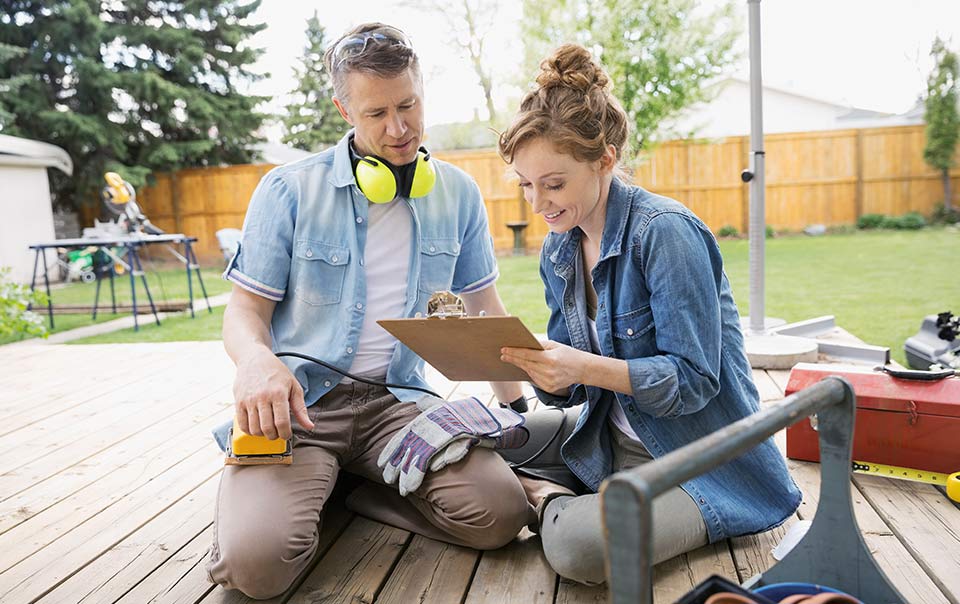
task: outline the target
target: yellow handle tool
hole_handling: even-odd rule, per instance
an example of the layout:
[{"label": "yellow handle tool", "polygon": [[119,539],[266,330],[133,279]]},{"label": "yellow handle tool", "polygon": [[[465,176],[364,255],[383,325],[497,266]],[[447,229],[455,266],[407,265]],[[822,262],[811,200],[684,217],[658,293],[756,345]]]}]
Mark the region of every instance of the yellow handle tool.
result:
[{"label": "yellow handle tool", "polygon": [[948,498],[955,502],[960,503],[960,472],[949,474],[933,472],[923,470],[858,461],[853,461],[852,466],[854,472],[925,483],[945,487]]}]

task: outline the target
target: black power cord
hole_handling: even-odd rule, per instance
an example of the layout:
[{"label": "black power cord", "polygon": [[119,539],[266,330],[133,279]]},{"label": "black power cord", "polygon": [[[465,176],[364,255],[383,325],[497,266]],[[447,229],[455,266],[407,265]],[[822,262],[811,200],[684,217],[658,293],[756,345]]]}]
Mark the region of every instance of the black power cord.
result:
[{"label": "black power cord", "polygon": [[[350,373],[317,358],[297,352],[282,351],[274,354],[278,357],[292,357],[297,358],[315,363],[351,379],[360,382],[370,385],[388,388],[395,388],[420,391],[438,398],[443,399],[440,395],[433,391],[425,388],[381,382],[361,377]],[[516,463],[507,463],[512,468],[521,468],[539,458],[553,443],[562,432],[566,423],[566,415],[561,408],[553,408],[563,414],[558,428],[547,442],[540,449],[527,459]],[[524,408],[529,398],[523,397],[509,404],[510,408],[522,401]]]},{"label": "black power cord", "polygon": [[394,388],[420,391],[442,399],[443,397],[431,390],[419,387],[386,383],[368,379],[357,376],[311,356],[296,352],[277,352],[274,356],[281,357],[294,357],[313,362],[338,373],[355,381],[361,382],[370,385],[388,388]]}]

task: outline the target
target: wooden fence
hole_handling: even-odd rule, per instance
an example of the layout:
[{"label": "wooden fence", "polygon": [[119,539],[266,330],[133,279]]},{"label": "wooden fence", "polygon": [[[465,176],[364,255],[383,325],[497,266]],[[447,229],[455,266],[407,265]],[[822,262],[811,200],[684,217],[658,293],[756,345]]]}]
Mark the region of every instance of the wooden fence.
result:
[{"label": "wooden fence", "polygon": [[[901,215],[912,210],[929,215],[942,200],[941,176],[923,162],[924,130],[922,126],[828,131],[766,135],[766,222],[777,230],[798,231],[811,224],[850,225],[866,213]],[[749,163],[749,137],[732,137],[716,141],[674,141],[661,144],[634,171],[635,182],[654,192],[675,198],[688,206],[715,231],[728,225],[744,233],[748,226],[749,187],[740,181],[740,173]],[[199,237],[198,254],[208,259],[219,254],[214,232],[223,227],[240,227],[253,189],[272,165],[244,165],[219,168],[191,169],[156,176],[156,183],[139,192],[138,199],[152,221],[168,232],[182,232]],[[437,157],[463,168],[478,182],[485,200],[496,250],[504,253],[513,247],[513,235],[505,223],[522,220],[530,222],[525,234],[528,249],[537,249],[547,232],[544,222],[529,213],[515,180],[509,177],[507,168],[493,150],[436,153]],[[960,203],[960,169],[952,171],[954,204]]]}]

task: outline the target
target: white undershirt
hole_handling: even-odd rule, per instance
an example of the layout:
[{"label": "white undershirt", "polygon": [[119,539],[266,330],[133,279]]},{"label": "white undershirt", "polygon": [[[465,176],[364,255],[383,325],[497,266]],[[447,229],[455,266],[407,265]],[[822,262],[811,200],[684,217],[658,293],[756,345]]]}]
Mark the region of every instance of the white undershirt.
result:
[{"label": "white undershirt", "polygon": [[[615,427],[631,439],[639,442],[640,440],[633,429],[630,425],[617,398],[615,398],[610,410],[610,419]],[[601,354],[601,349],[599,343],[599,338],[595,320],[588,317],[589,335],[592,350],[596,354]]]},{"label": "white undershirt", "polygon": [[399,198],[392,202],[384,204],[369,203],[367,236],[362,259],[366,277],[366,308],[359,338],[357,353],[348,372],[370,379],[384,380],[397,343],[396,339],[376,323],[377,319],[404,317],[412,242],[412,214],[406,202]]}]

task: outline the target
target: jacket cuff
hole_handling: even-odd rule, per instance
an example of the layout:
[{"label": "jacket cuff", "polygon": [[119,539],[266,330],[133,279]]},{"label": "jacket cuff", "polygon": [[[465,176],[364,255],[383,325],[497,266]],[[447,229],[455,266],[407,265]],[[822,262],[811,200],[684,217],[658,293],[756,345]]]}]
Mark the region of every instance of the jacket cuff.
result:
[{"label": "jacket cuff", "polygon": [[677,369],[672,361],[664,357],[649,357],[628,360],[628,369],[634,401],[640,410],[655,417],[677,417],[683,414],[683,405],[680,395]]}]

